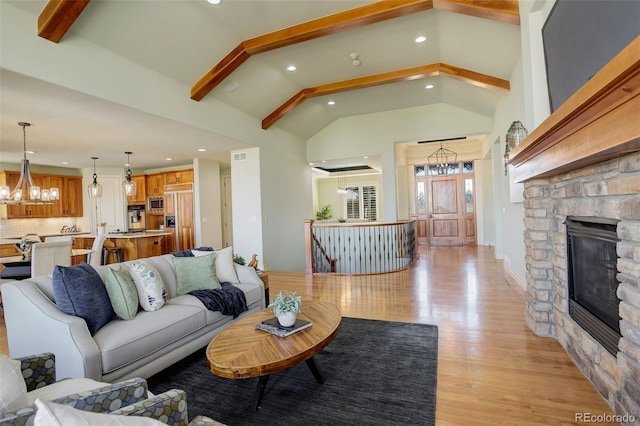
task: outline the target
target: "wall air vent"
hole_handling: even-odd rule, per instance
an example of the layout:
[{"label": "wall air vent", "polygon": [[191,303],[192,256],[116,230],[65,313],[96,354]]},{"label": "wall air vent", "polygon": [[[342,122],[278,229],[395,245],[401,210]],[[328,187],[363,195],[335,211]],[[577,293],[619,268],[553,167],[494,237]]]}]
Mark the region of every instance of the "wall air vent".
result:
[{"label": "wall air vent", "polygon": [[247,153],[245,152],[241,152],[243,153],[235,153],[233,156],[233,160],[236,161],[243,161],[247,159]]}]

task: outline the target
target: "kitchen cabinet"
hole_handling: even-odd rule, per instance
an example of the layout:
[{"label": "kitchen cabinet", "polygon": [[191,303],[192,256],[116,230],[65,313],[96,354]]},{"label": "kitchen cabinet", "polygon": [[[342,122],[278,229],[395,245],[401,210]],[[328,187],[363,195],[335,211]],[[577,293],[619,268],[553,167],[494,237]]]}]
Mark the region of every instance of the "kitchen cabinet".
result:
[{"label": "kitchen cabinet", "polygon": [[139,175],[137,176],[132,176],[132,181],[134,181],[136,185],[136,192],[133,196],[128,196],[127,199],[128,205],[138,205],[146,203],[146,192],[147,192],[145,175]]},{"label": "kitchen cabinet", "polygon": [[[60,191],[60,199],[54,204],[47,205],[43,204],[35,205],[7,205],[6,214],[3,212],[2,216],[9,219],[20,218],[74,217],[83,217],[82,190],[82,177],[71,176],[51,175],[32,174],[34,183],[44,189],[52,187],[57,187]],[[3,172],[4,184],[13,189],[17,184],[20,176],[20,172]],[[24,199],[28,199],[27,195]]]},{"label": "kitchen cabinet", "polygon": [[145,175],[146,185],[146,197],[163,196],[163,188],[165,184],[165,177],[164,173],[153,174]]},{"label": "kitchen cabinet", "polygon": [[164,185],[176,184],[189,183],[193,183],[194,179],[193,169],[189,169],[185,170],[166,172],[165,173]]},{"label": "kitchen cabinet", "polygon": [[47,205],[45,209],[45,217],[83,217],[82,186],[82,177],[49,175],[45,187],[57,187],[60,191],[60,200],[56,203],[52,205]]}]

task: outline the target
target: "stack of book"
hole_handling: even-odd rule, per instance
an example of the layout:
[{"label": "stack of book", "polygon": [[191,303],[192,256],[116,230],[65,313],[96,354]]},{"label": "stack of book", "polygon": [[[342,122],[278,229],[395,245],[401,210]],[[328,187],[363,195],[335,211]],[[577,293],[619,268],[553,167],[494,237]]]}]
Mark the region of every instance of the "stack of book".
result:
[{"label": "stack of book", "polygon": [[308,321],[300,319],[296,319],[295,325],[289,327],[285,327],[280,325],[276,317],[274,317],[256,324],[255,328],[276,335],[280,337],[285,337],[304,329],[309,327],[313,324]]}]

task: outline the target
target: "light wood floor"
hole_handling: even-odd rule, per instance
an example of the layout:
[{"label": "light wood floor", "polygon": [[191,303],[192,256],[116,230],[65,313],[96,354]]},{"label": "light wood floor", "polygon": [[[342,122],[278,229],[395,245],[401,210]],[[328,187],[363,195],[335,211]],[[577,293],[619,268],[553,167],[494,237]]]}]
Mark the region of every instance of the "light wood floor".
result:
[{"label": "light wood floor", "polygon": [[[436,324],[439,328],[437,403],[436,417],[438,425],[563,425],[576,424],[576,413],[612,414],[611,410],[588,380],[582,376],[558,343],[552,339],[536,337],[524,324],[524,291],[505,282],[501,261],[495,261],[492,248],[482,247],[439,247],[421,249],[419,261],[409,271],[373,276],[343,277],[307,277],[301,273],[269,272],[271,298],[281,290],[295,290],[306,299],[330,301],[340,307],[343,316],[405,322]],[[5,329],[3,321],[0,328],[0,352],[8,354]]]}]

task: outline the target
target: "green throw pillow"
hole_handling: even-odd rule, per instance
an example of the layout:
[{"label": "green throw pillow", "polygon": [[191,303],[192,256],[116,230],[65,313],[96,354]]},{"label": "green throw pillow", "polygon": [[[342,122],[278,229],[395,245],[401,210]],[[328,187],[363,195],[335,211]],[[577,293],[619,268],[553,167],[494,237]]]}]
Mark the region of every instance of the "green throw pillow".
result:
[{"label": "green throw pillow", "polygon": [[124,320],[131,320],[136,316],[139,304],[138,293],[134,282],[129,272],[121,268],[116,270],[109,268],[106,274],[105,285],[113,308],[118,317]]},{"label": "green throw pillow", "polygon": [[215,265],[215,252],[208,255],[196,257],[172,257],[175,266],[177,277],[177,291],[178,295],[183,295],[195,290],[212,289],[220,289],[221,286],[216,276]]}]

